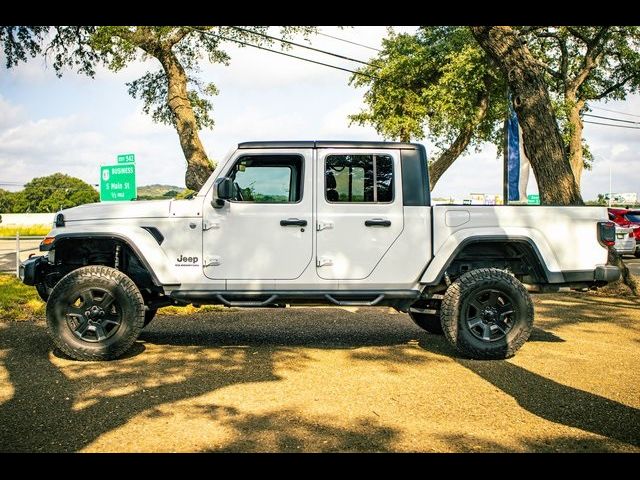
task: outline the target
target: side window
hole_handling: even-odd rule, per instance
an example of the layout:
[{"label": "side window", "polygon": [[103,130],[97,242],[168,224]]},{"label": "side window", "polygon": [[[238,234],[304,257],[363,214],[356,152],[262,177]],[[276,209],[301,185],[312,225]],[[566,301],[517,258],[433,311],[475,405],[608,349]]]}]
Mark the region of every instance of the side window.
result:
[{"label": "side window", "polygon": [[393,201],[393,158],[388,155],[356,155],[330,155],[325,158],[325,197],[328,202],[335,203],[354,203],[371,202],[388,203]]},{"label": "side window", "polygon": [[297,155],[255,155],[240,157],[228,175],[233,180],[234,184],[232,201],[241,202],[266,203],[295,203],[301,200],[302,194],[302,158]]}]

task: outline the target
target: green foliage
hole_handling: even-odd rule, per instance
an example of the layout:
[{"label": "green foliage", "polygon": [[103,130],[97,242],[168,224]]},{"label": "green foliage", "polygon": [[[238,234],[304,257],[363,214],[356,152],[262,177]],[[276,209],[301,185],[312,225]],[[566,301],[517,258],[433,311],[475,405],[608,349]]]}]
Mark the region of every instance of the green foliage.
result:
[{"label": "green foliage", "polygon": [[[521,27],[521,34],[533,55],[538,59],[547,76],[551,91],[558,97],[563,98],[566,91],[575,86],[577,90],[577,99],[590,100],[623,100],[630,91],[637,91],[640,87],[640,26],[573,26],[553,27]],[[580,74],[585,74],[584,80],[580,81]]]},{"label": "green foliage", "polygon": [[154,184],[150,185],[140,186],[137,189],[137,200],[146,200],[165,199],[178,198],[186,189],[177,186],[169,185]]},{"label": "green foliage", "polygon": [[7,68],[11,68],[21,62],[26,61],[29,57],[33,57],[41,52],[41,43],[49,27],[35,26],[0,26],[0,44],[2,44],[5,57],[5,63]]},{"label": "green foliage", "polygon": [[197,193],[198,192],[185,188],[174,197],[178,200],[185,199],[189,199],[196,195]]},{"label": "green foliage", "polygon": [[0,189],[0,212],[12,212],[14,207],[15,201],[15,193],[2,189]]},{"label": "green foliage", "polygon": [[[546,75],[564,142],[567,146],[576,128],[570,121],[569,113],[572,108],[578,106],[582,115],[590,110],[587,102],[599,100],[624,100],[628,93],[640,91],[640,26],[574,26],[546,27],[520,27],[521,34]],[[585,169],[591,169],[593,155],[583,138],[582,151]]]},{"label": "green foliage", "polygon": [[98,202],[99,194],[92,186],[77,178],[58,173],[45,177],[38,177],[27,183],[22,191],[13,194],[13,213],[34,213],[55,212],[62,208],[68,208],[87,203]]},{"label": "green foliage", "polygon": [[366,66],[351,78],[351,84],[357,87],[369,87],[363,98],[368,108],[350,117],[351,121],[361,125],[370,124],[384,137],[406,141],[425,138],[425,127],[430,139],[442,149],[447,148],[465,126],[474,121],[479,97],[487,91],[491,100],[485,117],[476,128],[470,143],[475,146],[486,140],[497,141],[500,135],[499,123],[504,117],[506,87],[499,74],[487,61],[484,51],[476,44],[466,27],[422,27],[415,35],[397,34],[390,30],[389,35],[383,42],[382,52]]}]

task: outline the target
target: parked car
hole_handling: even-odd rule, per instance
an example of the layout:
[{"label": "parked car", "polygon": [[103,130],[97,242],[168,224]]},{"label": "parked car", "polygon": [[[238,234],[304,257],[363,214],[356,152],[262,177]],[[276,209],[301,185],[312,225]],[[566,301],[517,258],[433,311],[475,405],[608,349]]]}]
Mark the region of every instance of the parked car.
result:
[{"label": "parked car", "polygon": [[636,258],[640,258],[640,210],[625,209],[619,208],[608,208],[609,215],[609,219],[618,225],[624,227],[630,227],[634,229],[633,234],[636,243],[635,254]]},{"label": "parked car", "polygon": [[620,255],[634,255],[636,252],[636,241],[634,235],[634,228],[628,227],[621,227],[616,224],[615,232],[616,230],[616,239],[615,243],[614,248]]}]

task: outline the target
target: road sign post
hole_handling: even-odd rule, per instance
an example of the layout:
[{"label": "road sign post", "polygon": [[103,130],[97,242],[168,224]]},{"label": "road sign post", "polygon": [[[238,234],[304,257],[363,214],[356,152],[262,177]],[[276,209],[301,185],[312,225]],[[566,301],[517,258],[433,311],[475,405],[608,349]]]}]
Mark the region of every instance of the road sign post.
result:
[{"label": "road sign post", "polygon": [[137,198],[136,180],[135,171],[135,164],[131,163],[105,166],[101,166],[100,182],[100,201],[125,201]]}]

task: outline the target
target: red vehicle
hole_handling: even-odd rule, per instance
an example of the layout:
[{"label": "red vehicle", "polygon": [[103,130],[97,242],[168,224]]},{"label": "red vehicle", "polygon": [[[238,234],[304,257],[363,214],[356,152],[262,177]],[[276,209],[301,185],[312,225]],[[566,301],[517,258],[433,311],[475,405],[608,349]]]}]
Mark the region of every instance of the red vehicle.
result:
[{"label": "red vehicle", "polygon": [[636,240],[636,247],[635,256],[640,259],[640,210],[636,210],[617,208],[608,208],[609,215],[609,219],[620,226],[634,228],[634,236]]}]

